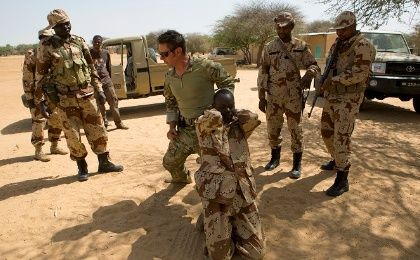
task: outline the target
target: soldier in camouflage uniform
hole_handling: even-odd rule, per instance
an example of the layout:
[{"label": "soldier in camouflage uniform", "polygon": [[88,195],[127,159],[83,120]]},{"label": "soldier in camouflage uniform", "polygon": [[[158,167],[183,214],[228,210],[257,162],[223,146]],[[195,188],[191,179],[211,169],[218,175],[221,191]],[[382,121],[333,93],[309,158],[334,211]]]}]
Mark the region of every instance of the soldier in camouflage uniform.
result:
[{"label": "soldier in camouflage uniform", "polygon": [[203,58],[191,57],[186,54],[186,45],[183,35],[173,30],[169,30],[158,37],[160,58],[171,67],[166,76],[165,80],[164,93],[167,110],[167,124],[169,124],[169,129],[167,136],[170,141],[167,151],[164,156],[163,161],[163,167],[171,173],[171,178],[164,181],[166,182],[179,183],[191,183],[190,173],[186,169],[184,165],[187,157],[194,153],[198,153],[198,145],[194,122],[199,116],[203,114],[204,110],[212,104],[214,93],[214,83],[219,88],[228,88],[233,91],[234,87],[234,79],[222,68],[221,64]]},{"label": "soldier in camouflage uniform", "polygon": [[[47,121],[42,115],[41,112],[37,106],[35,106],[34,98],[35,94],[35,83],[36,61],[36,51],[30,49],[25,56],[23,67],[23,82],[24,96],[29,106],[32,122],[32,131],[31,142],[35,148],[35,152],[34,159],[44,162],[50,161],[50,157],[45,154],[42,150],[42,146],[44,145],[44,128],[46,123],[48,127],[48,139],[51,143],[50,150],[51,154],[59,154],[64,155],[68,153],[58,146],[58,142],[62,131],[62,125],[61,120],[55,108],[51,107],[52,112],[50,117]],[[40,30],[38,34],[39,39],[41,42],[47,37],[53,34],[52,30]]]},{"label": "soldier in camouflage uniform", "polygon": [[[325,100],[321,120],[321,134],[332,159],[329,163],[322,165],[320,169],[329,170],[337,169],[337,174],[334,183],[325,193],[330,196],[338,196],[349,190],[349,186],[347,178],[350,166],[350,151],[351,135],[354,129],[355,124],[355,120],[364,97],[364,93],[370,72],[371,64],[374,60],[376,51],[372,44],[362,35],[356,29],[356,17],[352,12],[346,11],[338,16],[335,22],[335,27],[338,38],[331,48],[330,55],[337,48],[338,55],[332,66],[331,72],[326,79],[321,89],[324,93]],[[331,55],[327,58],[331,60]]]},{"label": "soldier in camouflage uniform", "polygon": [[[271,148],[271,160],[265,167],[266,170],[272,170],[278,166],[280,161],[281,145],[282,140],[281,131],[284,121],[283,114],[285,114],[287,119],[288,128],[291,134],[291,147],[293,154],[293,167],[290,173],[290,177],[295,178],[299,178],[301,174],[301,163],[303,147],[302,142],[302,130],[300,125],[303,106],[303,89],[309,88],[313,77],[318,74],[320,70],[307,44],[303,41],[293,37],[291,33],[295,24],[293,16],[288,12],[281,12],[274,20],[278,37],[269,43],[264,47],[260,70],[258,76],[258,85],[259,107],[262,112],[266,113],[268,137]],[[306,74],[301,78],[300,73],[300,69],[306,69]]]},{"label": "soldier in camouflage uniform", "polygon": [[44,115],[48,117],[43,99],[42,87],[48,73],[50,72],[49,81],[54,84],[53,91],[49,90],[45,93],[51,96],[51,100],[58,98],[57,108],[63,123],[63,128],[70,153],[71,159],[76,161],[78,166],[78,181],[84,181],[88,179],[88,172],[86,160],[87,150],[81,141],[80,128],[82,127],[92,149],[98,156],[99,163],[98,172],[118,172],[123,170],[122,166],[113,164],[109,159],[109,153],[107,149],[107,133],[93,95],[95,88],[102,103],[105,103],[105,96],[86,43],[83,38],[70,34],[71,26],[69,18],[63,10],[55,9],[48,14],[49,28],[54,29],[55,35],[43,41],[37,55],[36,92],[35,101]]},{"label": "soldier in camouflage uniform", "polygon": [[[122,122],[118,106],[118,99],[111,78],[111,61],[109,52],[105,49],[102,49],[101,47],[103,39],[101,35],[95,35],[92,41],[94,47],[90,49],[90,53],[94,62],[95,67],[101,80],[103,90],[108,104],[112,113],[113,119],[117,129],[128,129],[128,127]],[[106,115],[106,111],[105,104],[101,104],[97,99],[97,105],[100,111],[103,118],[105,127],[107,128],[109,124]]]},{"label": "soldier in camouflage uniform", "polygon": [[204,228],[207,252],[212,259],[231,259],[235,250],[246,259],[262,259],[265,245],[261,223],[256,201],[256,187],[251,164],[247,139],[260,123],[257,115],[247,110],[235,110],[233,94],[228,89],[221,89],[216,92],[214,99],[214,108],[206,111],[197,119],[196,126],[202,161],[201,166],[195,174],[196,189],[201,198],[204,210]]}]

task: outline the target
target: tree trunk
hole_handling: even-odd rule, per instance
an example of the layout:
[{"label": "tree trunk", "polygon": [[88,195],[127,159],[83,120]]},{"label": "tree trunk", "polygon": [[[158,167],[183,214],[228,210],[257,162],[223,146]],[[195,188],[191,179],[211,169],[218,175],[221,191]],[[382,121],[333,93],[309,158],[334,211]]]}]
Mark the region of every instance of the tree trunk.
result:
[{"label": "tree trunk", "polygon": [[257,66],[258,68],[261,64],[261,62],[262,52],[265,45],[265,41],[264,43],[260,43],[258,47],[257,58]]}]

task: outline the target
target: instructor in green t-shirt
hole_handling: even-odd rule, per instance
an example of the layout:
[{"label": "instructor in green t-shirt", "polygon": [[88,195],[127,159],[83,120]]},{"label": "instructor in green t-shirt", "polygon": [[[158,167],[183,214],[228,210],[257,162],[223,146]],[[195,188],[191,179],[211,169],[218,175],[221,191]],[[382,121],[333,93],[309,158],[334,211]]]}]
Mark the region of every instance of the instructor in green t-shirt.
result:
[{"label": "instructor in green t-shirt", "polygon": [[232,92],[234,89],[234,78],[227,73],[220,64],[207,59],[194,57],[189,56],[186,51],[186,45],[184,36],[176,31],[169,30],[158,37],[158,48],[161,59],[172,68],[166,73],[164,92],[167,115],[166,121],[169,126],[169,130],[166,135],[170,141],[168,148],[163,159],[163,165],[171,174],[171,178],[165,180],[165,182],[176,183],[191,183],[190,173],[185,167],[185,162],[188,156],[194,153],[198,153],[199,148],[195,128],[194,122],[203,112],[207,108],[212,105],[214,93],[214,83],[219,88],[229,88]]}]

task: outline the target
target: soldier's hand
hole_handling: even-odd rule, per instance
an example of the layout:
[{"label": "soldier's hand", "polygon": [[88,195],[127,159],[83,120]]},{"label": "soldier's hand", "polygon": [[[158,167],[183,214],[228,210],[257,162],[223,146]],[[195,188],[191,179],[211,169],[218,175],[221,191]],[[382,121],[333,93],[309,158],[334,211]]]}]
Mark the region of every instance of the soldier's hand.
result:
[{"label": "soldier's hand", "polygon": [[27,100],[28,104],[28,107],[31,109],[36,107],[34,100],[35,99],[29,99],[31,100]]},{"label": "soldier's hand", "polygon": [[310,89],[310,86],[312,82],[312,78],[313,78],[312,74],[307,71],[303,77],[302,77],[301,81],[301,85],[303,89]]},{"label": "soldier's hand", "polygon": [[46,101],[44,101],[40,103],[39,106],[40,111],[43,117],[47,119],[51,116],[50,115],[47,110],[48,110],[48,108],[45,102]]},{"label": "soldier's hand", "polygon": [[267,104],[267,100],[265,99],[260,99],[259,101],[259,105],[258,105],[260,112],[261,110],[264,114],[266,112]]},{"label": "soldier's hand", "polygon": [[235,111],[235,116],[237,117],[240,124],[244,124],[249,121],[250,117],[250,115],[248,111],[244,110],[238,110],[240,111]]},{"label": "soldier's hand", "polygon": [[106,97],[103,91],[99,91],[98,94],[98,100],[101,105],[104,105],[106,102]]},{"label": "soldier's hand", "polygon": [[167,138],[172,141],[172,140],[176,139],[176,138],[178,134],[176,128],[172,128],[172,126],[167,133]]}]

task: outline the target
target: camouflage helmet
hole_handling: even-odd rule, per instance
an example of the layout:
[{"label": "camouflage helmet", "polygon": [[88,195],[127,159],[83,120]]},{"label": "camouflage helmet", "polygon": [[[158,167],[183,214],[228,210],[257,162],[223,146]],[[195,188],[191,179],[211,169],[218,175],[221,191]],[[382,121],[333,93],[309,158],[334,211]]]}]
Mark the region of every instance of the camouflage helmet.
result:
[{"label": "camouflage helmet", "polygon": [[286,26],[291,23],[293,23],[295,22],[293,17],[291,13],[289,12],[281,12],[274,18],[274,22],[279,26],[282,27]]},{"label": "camouflage helmet", "polygon": [[58,24],[68,22],[70,21],[69,17],[64,10],[60,9],[55,9],[49,13],[47,17],[47,19],[49,24],[49,28],[52,28]]},{"label": "camouflage helmet", "polygon": [[337,16],[335,20],[334,27],[331,29],[342,29],[350,26],[354,24],[356,24],[356,17],[354,13],[350,11],[344,11]]}]

